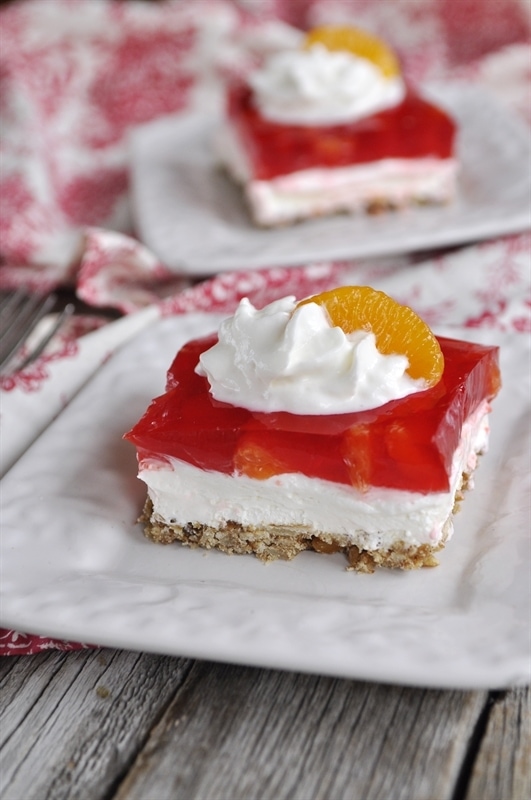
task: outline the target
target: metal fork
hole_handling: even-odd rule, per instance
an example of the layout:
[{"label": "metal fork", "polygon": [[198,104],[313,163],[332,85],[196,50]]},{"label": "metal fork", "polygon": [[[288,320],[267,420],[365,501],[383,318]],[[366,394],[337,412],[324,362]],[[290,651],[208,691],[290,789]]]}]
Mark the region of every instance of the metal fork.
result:
[{"label": "metal fork", "polygon": [[44,350],[74,310],[73,304],[67,304],[47,331],[33,343],[21,359],[16,360],[15,357],[34,331],[39,323],[55,306],[57,299],[55,294],[42,295],[30,293],[23,289],[18,289],[7,294],[0,302],[0,375],[5,375],[23,369],[33,362]]}]

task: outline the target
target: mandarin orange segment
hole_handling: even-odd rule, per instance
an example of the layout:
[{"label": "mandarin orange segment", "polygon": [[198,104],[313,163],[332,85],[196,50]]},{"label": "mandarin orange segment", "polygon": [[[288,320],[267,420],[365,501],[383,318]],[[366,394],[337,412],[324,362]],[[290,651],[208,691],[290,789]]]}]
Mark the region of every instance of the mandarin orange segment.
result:
[{"label": "mandarin orange segment", "polygon": [[343,50],[370,61],[388,78],[399,76],[401,71],[398,60],[390,48],[380,39],[358,28],[347,26],[324,26],[311,30],[305,37],[304,46],[308,48],[318,43],[333,51]]},{"label": "mandarin orange segment", "polygon": [[258,480],[264,480],[282,473],[291,471],[285,463],[255,441],[254,442],[252,437],[243,435],[238,443],[235,451],[233,464],[237,473]]},{"label": "mandarin orange segment", "polygon": [[371,479],[371,433],[369,424],[352,425],[343,435],[343,458],[348,470],[351,483],[361,491],[366,491],[370,485]]},{"label": "mandarin orange segment", "polygon": [[385,293],[366,286],[345,286],[310,297],[300,302],[298,306],[311,302],[317,303],[324,306],[333,325],[342,328],[345,333],[351,333],[357,330],[365,330],[374,333],[378,350],[384,355],[399,354],[407,356],[409,363],[407,373],[414,379],[425,379],[427,387],[435,385],[441,378],[444,367],[444,359],[439,343],[427,324],[410,307],[399,304]]}]

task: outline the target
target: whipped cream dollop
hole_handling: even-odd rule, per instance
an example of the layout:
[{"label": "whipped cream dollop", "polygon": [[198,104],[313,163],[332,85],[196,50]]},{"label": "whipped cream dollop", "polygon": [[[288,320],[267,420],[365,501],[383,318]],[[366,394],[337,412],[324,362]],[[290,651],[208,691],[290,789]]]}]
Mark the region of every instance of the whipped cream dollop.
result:
[{"label": "whipped cream dollop", "polygon": [[345,51],[332,51],[320,44],[315,44],[312,48],[279,52],[270,57],[261,69],[257,70],[249,79],[258,108],[264,117],[275,122],[299,124],[335,124],[351,121],[398,104],[404,99],[405,89],[403,81],[399,76],[387,77],[370,61]]},{"label": "whipped cream dollop", "polygon": [[360,330],[347,335],[340,327],[333,326],[323,305],[311,302],[298,306],[295,297],[289,296],[271,303],[259,311],[246,298],[241,301],[234,315],[221,323],[217,343],[201,355],[196,371],[208,379],[212,396],[217,400],[256,411],[268,412],[281,411],[307,415],[338,414],[366,410],[426,389],[424,380],[414,380],[406,373],[409,363],[405,355],[384,355],[377,350],[374,333]]}]

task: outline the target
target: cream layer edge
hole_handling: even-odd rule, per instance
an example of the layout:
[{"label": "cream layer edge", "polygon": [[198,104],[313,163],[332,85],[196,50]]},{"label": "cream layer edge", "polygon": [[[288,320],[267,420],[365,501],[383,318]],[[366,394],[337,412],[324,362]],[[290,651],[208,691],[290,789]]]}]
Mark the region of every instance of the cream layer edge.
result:
[{"label": "cream layer edge", "polygon": [[235,129],[227,123],[217,134],[214,145],[217,159],[233,179],[242,186],[254,220],[260,226],[268,227],[339,212],[352,212],[404,207],[411,204],[443,204],[453,200],[457,190],[458,164],[456,158],[385,159],[369,164],[328,169],[318,168],[298,171],[269,180],[258,180],[254,178],[243,146]]},{"label": "cream layer edge", "polygon": [[231,522],[249,529],[273,526],[307,530],[310,535],[318,536],[322,534],[346,537],[351,544],[368,551],[393,548],[400,544],[411,548],[425,544],[435,547],[453,534],[448,525],[464,475],[468,476],[468,489],[472,486],[471,476],[476,466],[478,455],[488,448],[490,405],[485,399],[464,423],[459,444],[453,457],[449,491],[425,494],[375,487],[362,491],[354,487],[293,473],[280,474],[264,480],[258,480],[242,475],[203,470],[179,459],[145,459],[141,461],[138,476],[145,483],[153,508],[151,520],[158,523],[181,526],[200,525],[222,530]]}]

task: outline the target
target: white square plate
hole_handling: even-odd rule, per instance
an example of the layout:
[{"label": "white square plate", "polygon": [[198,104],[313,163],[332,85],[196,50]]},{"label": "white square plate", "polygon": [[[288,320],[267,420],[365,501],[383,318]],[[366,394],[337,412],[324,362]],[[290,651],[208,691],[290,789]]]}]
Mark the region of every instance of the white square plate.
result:
[{"label": "white square plate", "polygon": [[513,117],[492,97],[479,89],[465,85],[453,85],[431,90],[431,94],[454,115],[459,125],[458,154],[461,165],[459,197],[448,207],[413,208],[377,216],[340,215],[312,220],[289,227],[267,230],[253,226],[241,192],[217,166],[210,144],[219,120],[201,114],[166,118],[140,128],[132,137],[132,181],[134,214],[138,233],[142,241],[170,268],[190,275],[205,275],[229,270],[300,264],[322,260],[355,258],[425,250],[483,239],[527,229],[531,223],[531,146],[529,132],[523,122]]},{"label": "white square plate", "polygon": [[343,556],[303,553],[292,561],[264,565],[252,556],[235,556],[150,543],[135,522],[144,501],[144,486],[137,480],[134,448],[121,438],[143,412],[151,398],[162,391],[165,372],[177,348],[190,338],[217,328],[219,315],[193,314],[161,320],[112,358],[2,480],[1,625],[28,632],[117,647],[363,679],[435,687],[503,687],[528,682],[530,653],[529,434],[529,338],[524,335],[450,329],[441,333],[500,345],[504,387],[493,405],[491,450],[478,467],[475,490],[469,494],[456,520],[455,535],[441,555],[438,568],[409,572],[380,571],[373,575],[347,573]]}]

